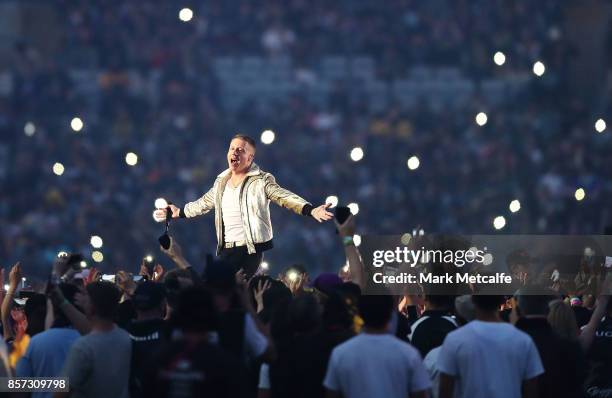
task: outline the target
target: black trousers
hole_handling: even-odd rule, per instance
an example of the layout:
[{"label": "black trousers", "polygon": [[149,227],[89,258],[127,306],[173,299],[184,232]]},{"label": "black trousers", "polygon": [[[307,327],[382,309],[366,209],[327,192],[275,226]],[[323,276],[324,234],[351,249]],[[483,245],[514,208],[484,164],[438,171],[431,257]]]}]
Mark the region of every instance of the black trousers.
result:
[{"label": "black trousers", "polygon": [[237,270],[243,269],[247,277],[250,278],[257,272],[263,259],[263,252],[258,252],[250,255],[246,246],[239,246],[241,247],[227,248],[223,248],[219,255],[220,259],[233,267],[235,273],[239,271]]}]

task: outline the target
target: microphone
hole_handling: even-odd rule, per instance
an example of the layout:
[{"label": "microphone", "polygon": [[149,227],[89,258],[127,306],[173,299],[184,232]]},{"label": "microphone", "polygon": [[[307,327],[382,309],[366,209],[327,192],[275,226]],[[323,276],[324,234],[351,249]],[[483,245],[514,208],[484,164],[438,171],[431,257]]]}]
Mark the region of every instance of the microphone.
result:
[{"label": "microphone", "polygon": [[164,233],[158,238],[158,241],[162,247],[167,251],[170,247],[170,242],[171,244],[169,232],[170,220],[172,217],[172,211],[170,206],[171,202],[168,202],[168,204],[166,208],[165,227]]}]

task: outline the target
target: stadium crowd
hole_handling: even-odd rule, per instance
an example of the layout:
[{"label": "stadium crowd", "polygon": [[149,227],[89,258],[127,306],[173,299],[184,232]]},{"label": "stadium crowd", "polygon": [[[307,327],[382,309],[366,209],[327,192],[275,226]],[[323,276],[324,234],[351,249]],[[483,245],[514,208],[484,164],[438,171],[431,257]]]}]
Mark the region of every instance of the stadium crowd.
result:
[{"label": "stadium crowd", "polygon": [[[562,16],[556,2],[448,1],[425,2],[399,1],[385,2],[267,2],[260,8],[247,1],[212,1],[195,7],[192,21],[181,22],[173,5],[154,2],[124,2],[115,6],[89,1],[52,3],[57,13],[59,43],[46,52],[25,41],[16,46],[0,79],[0,219],[4,227],[0,242],[0,257],[38,265],[37,276],[46,278],[46,266],[60,250],[89,252],[86,237],[96,235],[104,238],[104,266],[115,270],[137,262],[152,246],[158,232],[150,217],[150,205],[159,196],[181,203],[195,198],[207,189],[221,169],[227,138],[238,132],[255,135],[268,128],[276,132],[276,141],[260,149],[261,167],[274,173],[280,183],[316,203],[334,194],[342,204],[359,203],[364,234],[404,233],[419,225],[427,231],[467,233],[493,232],[492,219],[504,213],[508,221],[503,231],[514,233],[599,233],[610,220],[602,211],[606,194],[610,193],[609,141],[605,135],[594,134],[587,107],[567,94],[567,60],[571,53],[564,36]],[[335,79],[323,82],[319,59],[340,55],[376,59],[371,78],[383,83],[405,78],[415,68],[431,72],[444,67],[459,68],[462,78],[474,83],[491,77],[521,90],[500,91],[491,102],[476,89],[454,106],[434,106],[417,96],[409,107],[387,92],[382,109],[371,107],[365,82],[342,73]],[[331,229],[306,227],[304,220],[274,216],[279,245],[267,258],[274,267],[300,261],[313,270],[333,270],[341,263]],[[227,104],[238,97],[226,88],[233,81],[214,66],[221,57],[250,58],[290,60],[288,81],[298,87],[283,98],[266,97],[273,84],[235,109]],[[174,230],[192,258],[203,258],[214,246],[214,234],[208,221],[182,228],[178,223]],[[323,101],[313,101],[306,86],[329,85]],[[544,60],[547,72],[539,78],[530,72],[536,59]],[[355,145],[364,148],[365,156],[357,163],[348,156]],[[507,63],[498,67],[491,58],[498,49],[506,54]],[[420,159],[420,168],[408,171],[405,160],[414,155]],[[123,161],[128,151],[138,154],[138,163],[132,168]],[[586,189],[586,200],[577,203],[572,196],[577,186]],[[474,122],[474,115],[486,110],[489,121],[481,127]],[[507,203],[519,198],[522,210],[510,215]],[[78,116],[85,124],[81,131],[71,131],[71,119]],[[65,166],[61,177],[51,172],[55,161]],[[130,234],[116,234],[117,225],[130,225]],[[308,248],[315,244],[325,255],[317,258]],[[527,76],[527,85],[513,83],[520,78]],[[258,74],[249,83],[264,79]]]},{"label": "stadium crowd", "polygon": [[[83,272],[73,254],[58,256],[53,266],[53,277],[36,291],[18,290],[28,265],[16,263],[7,274],[9,286],[1,304],[3,339],[0,350],[1,374],[19,377],[69,377],[70,396],[81,397],[335,397],[556,397],[612,397],[612,273],[592,274],[588,284],[600,286],[594,290],[583,290],[579,277],[542,295],[542,286],[528,278],[521,281],[513,298],[501,296],[475,285],[472,295],[406,294],[402,296],[364,294],[368,277],[357,248],[350,239],[355,233],[355,217],[351,217],[338,227],[349,270],[312,276],[301,266],[291,266],[275,278],[260,272],[248,281],[241,269],[237,271],[226,263],[209,261],[202,274],[195,271],[174,237],[165,253],[175,266],[169,270],[142,264],[139,276],[120,270],[111,281],[103,280],[96,268]],[[35,393],[31,396],[53,396],[49,393]]]}]

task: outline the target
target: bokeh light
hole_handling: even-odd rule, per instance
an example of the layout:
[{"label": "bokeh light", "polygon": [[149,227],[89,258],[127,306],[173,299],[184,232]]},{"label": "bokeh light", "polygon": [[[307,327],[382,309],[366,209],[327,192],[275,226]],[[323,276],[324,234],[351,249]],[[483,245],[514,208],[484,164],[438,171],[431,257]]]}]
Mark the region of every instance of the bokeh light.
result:
[{"label": "bokeh light", "polygon": [[266,145],[269,145],[273,143],[275,139],[275,133],[271,130],[267,130],[263,131],[260,138],[262,143]]},{"label": "bokeh light", "polygon": [[128,152],[125,157],[125,161],[127,165],[131,166],[135,166],[138,162],[138,157],[135,153],[131,152]]},{"label": "bokeh light", "polygon": [[102,247],[103,245],[103,241],[101,237],[96,235],[92,235],[90,239],[90,243],[92,247],[97,249]]},{"label": "bokeh light", "polygon": [[595,130],[599,133],[600,133],[604,132],[607,126],[606,127],[606,122],[602,119],[601,118],[597,120],[595,124]]},{"label": "bokeh light", "polygon": [[359,247],[361,243],[361,236],[357,234],[353,235],[353,241],[356,247]]},{"label": "bokeh light", "polygon": [[80,267],[82,268],[86,268],[87,266],[87,262],[85,261],[81,261],[80,263]]},{"label": "bokeh light", "polygon": [[509,210],[513,213],[517,212],[520,210],[521,206],[520,201],[517,199],[515,199],[511,201],[509,205]]},{"label": "bokeh light", "polygon": [[330,195],[325,199],[325,203],[328,204],[329,202],[331,208],[335,208],[338,204],[338,197],[334,195]]},{"label": "bokeh light", "polygon": [[262,269],[262,270],[266,271],[269,270],[269,263],[265,261],[263,261],[263,263],[262,261],[260,265]]},{"label": "bokeh light", "polygon": [[75,117],[71,120],[70,125],[71,127],[74,132],[79,132],[83,129],[84,125],[84,124],[81,118],[77,117]]},{"label": "bokeh light", "polygon": [[536,61],[533,66],[533,72],[535,75],[539,77],[543,75],[544,74],[546,69],[544,64],[540,61]]},{"label": "bokeh light", "polygon": [[35,134],[36,130],[36,126],[31,122],[27,122],[24,127],[24,134],[29,137],[33,136]]},{"label": "bokeh light", "polygon": [[493,224],[494,228],[498,230],[502,229],[506,225],[506,221],[505,217],[501,216],[496,216],[493,222]]},{"label": "bokeh light", "polygon": [[484,126],[487,122],[488,121],[488,117],[486,113],[484,112],[480,112],[476,115],[475,119],[476,123],[480,126]]},{"label": "bokeh light", "polygon": [[495,64],[499,66],[501,66],[505,63],[506,59],[506,57],[504,53],[500,51],[499,51],[495,53],[493,59]]},{"label": "bokeh light", "polygon": [[57,162],[53,165],[52,169],[54,174],[58,176],[60,176],[64,173],[65,169],[62,163]]},{"label": "bokeh light", "polygon": [[168,205],[167,201],[163,198],[157,198],[154,203],[155,208],[158,209],[164,209],[168,207]]},{"label": "bokeh light", "polygon": [[420,161],[418,157],[416,156],[411,156],[407,161],[407,166],[409,169],[410,170],[416,170],[420,165]]},{"label": "bokeh light", "polygon": [[577,201],[581,201],[586,197],[586,193],[584,189],[582,188],[577,188],[574,195]]},{"label": "bokeh light", "polygon": [[179,12],[179,19],[183,22],[189,22],[193,17],[193,12],[190,8],[184,7],[186,8],[182,8]]},{"label": "bokeh light", "polygon": [[346,207],[349,207],[351,214],[356,215],[359,213],[359,205],[356,203],[351,203]]},{"label": "bokeh light", "polygon": [[95,262],[99,263],[103,261],[104,257],[102,252],[97,250],[92,252],[92,258]]},{"label": "bokeh light", "polygon": [[360,147],[356,147],[352,149],[350,153],[350,158],[354,161],[356,162],[361,160],[363,158],[364,154],[364,152],[362,148]]}]

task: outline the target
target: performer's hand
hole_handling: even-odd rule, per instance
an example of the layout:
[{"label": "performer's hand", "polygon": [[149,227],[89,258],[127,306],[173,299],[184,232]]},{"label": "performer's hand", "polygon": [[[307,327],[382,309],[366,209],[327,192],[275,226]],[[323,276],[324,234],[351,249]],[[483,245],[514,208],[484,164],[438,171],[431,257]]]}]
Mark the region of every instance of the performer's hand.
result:
[{"label": "performer's hand", "polygon": [[329,203],[318,206],[311,211],[311,216],[319,222],[321,222],[329,220],[333,218],[333,214],[326,210],[332,205]]},{"label": "performer's hand", "polygon": [[[165,221],[166,217],[166,209],[158,209],[154,211],[154,217],[157,222],[160,222]],[[171,209],[172,214],[172,218],[179,218],[180,214],[180,208],[172,204],[168,204]]]}]

